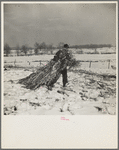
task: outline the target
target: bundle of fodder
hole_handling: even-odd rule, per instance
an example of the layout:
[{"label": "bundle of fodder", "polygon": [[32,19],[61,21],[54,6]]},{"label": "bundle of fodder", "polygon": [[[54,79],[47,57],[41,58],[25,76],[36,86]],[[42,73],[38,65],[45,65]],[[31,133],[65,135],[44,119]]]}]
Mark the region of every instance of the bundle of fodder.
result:
[{"label": "bundle of fodder", "polygon": [[62,70],[68,66],[70,67],[70,68],[76,64],[76,60],[71,57],[65,57],[67,56],[63,57],[57,60],[52,59],[48,64],[38,69],[37,70],[36,72],[31,74],[27,77],[22,79],[20,79],[18,83],[23,84],[24,84],[26,88],[35,90],[36,89],[43,85],[46,85],[48,87],[53,85],[59,78],[61,74]]}]

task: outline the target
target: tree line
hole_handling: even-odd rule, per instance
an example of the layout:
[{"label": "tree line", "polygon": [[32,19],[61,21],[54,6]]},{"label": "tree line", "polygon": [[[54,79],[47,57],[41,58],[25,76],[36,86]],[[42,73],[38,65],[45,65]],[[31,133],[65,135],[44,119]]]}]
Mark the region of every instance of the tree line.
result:
[{"label": "tree line", "polygon": [[93,48],[99,48],[108,47],[109,48],[113,46],[110,44],[87,44],[85,45],[74,45],[69,47],[72,48],[79,49],[88,48],[86,49]]},{"label": "tree line", "polygon": [[33,48],[28,46],[29,45],[23,45],[20,47],[18,43],[16,46],[17,47],[10,47],[9,44],[5,43],[4,48],[4,54],[7,56],[10,54],[11,50],[16,50],[17,56],[21,55],[20,54],[20,53],[24,53],[24,55],[27,55],[27,53],[30,49],[34,49],[34,53],[37,55],[40,49],[40,52],[43,48],[44,49],[48,51],[50,50],[52,54],[52,50],[56,48],[52,46],[54,45],[52,44],[47,44],[44,42],[43,42],[40,44],[37,42],[35,43]]},{"label": "tree line", "polygon": [[[17,46],[13,48],[12,46],[12,48],[8,45],[10,44],[5,43],[4,48],[4,54],[7,56],[10,54],[11,50],[16,50],[17,56],[18,56],[22,53],[24,53],[24,55],[27,55],[27,52],[31,49],[35,50],[34,51],[34,54],[37,55],[38,55],[40,49],[41,52],[42,49],[48,52],[48,51],[52,52],[50,53],[53,54],[53,50],[56,49],[61,49],[63,47],[64,43],[62,42],[60,42],[57,46],[53,46],[52,42],[51,44],[46,44],[45,42],[39,43],[37,42],[35,43],[33,48],[28,46],[29,45],[22,45],[20,48],[19,44],[15,45]],[[70,48],[79,49],[88,48],[86,49],[92,48],[96,48],[94,49],[98,48],[109,47],[109,48],[113,46],[110,44],[99,44],[101,45],[93,44],[88,44],[86,45],[75,45],[69,46]]]}]

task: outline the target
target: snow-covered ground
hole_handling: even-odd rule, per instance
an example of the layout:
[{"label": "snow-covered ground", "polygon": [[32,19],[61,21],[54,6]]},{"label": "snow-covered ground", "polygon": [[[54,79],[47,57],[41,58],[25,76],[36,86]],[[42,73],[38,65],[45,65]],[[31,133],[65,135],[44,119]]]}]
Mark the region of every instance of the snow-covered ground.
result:
[{"label": "snow-covered ground", "polygon": [[59,78],[59,79],[52,89],[53,90],[49,90],[44,86],[43,86],[34,91],[35,90],[30,90],[23,87],[23,85],[17,84],[17,80],[27,76],[33,72],[27,71],[24,69],[18,70],[20,69],[9,69],[5,71],[4,72],[4,114],[7,115],[112,115],[116,114],[116,82],[115,78],[111,78],[105,79],[102,77],[98,77],[94,75],[91,75],[83,73],[77,73],[71,72],[73,71],[68,72],[68,80],[69,82],[66,88],[62,88],[62,77]]},{"label": "snow-covered ground", "polygon": [[[75,59],[81,61],[79,67],[83,68],[83,69],[96,71],[101,72],[101,71],[105,73],[106,72],[114,72],[116,67],[116,55],[114,54],[106,54],[102,55],[98,54],[78,54],[74,55],[74,58],[77,58]],[[42,66],[44,65],[53,58],[53,55],[40,55],[38,56],[27,56],[11,57],[4,57],[4,66],[8,67],[12,66],[10,67],[27,67],[34,68],[38,66]],[[108,61],[109,59],[110,61],[110,62]],[[91,65],[90,63],[91,60]]]},{"label": "snow-covered ground", "polygon": [[[8,57],[4,57],[4,62],[10,62],[8,63],[13,62],[16,60],[16,62],[22,62],[20,61],[24,62],[29,61],[31,62],[34,61],[38,61],[42,60],[40,61],[44,60],[48,61],[54,57],[54,55],[35,55],[31,56],[20,56]],[[76,54],[72,55],[78,60],[92,61],[107,60],[109,59],[112,60],[116,59],[116,54]]]},{"label": "snow-covered ground", "polygon": [[[48,90],[47,87],[43,86],[34,91],[35,90],[31,90],[24,88],[22,84],[17,84],[18,79],[24,78],[29,75],[39,67],[46,64],[49,60],[53,58],[53,55],[26,56],[18,57],[4,57],[4,65],[8,69],[4,71],[4,101],[3,99],[4,107],[4,114],[7,115],[102,115],[106,114],[108,115],[112,115],[116,114],[116,78],[114,77],[116,74],[116,54],[105,54],[103,55],[99,54],[95,54],[91,55],[83,54],[79,55],[77,54],[73,56],[78,60],[82,60],[79,65],[68,72],[68,83],[66,88],[62,88],[62,75],[59,79],[52,89],[53,90]],[[110,78],[106,76],[100,76],[103,74],[114,76]],[[44,60],[47,62],[43,62],[40,64],[39,60]],[[91,61],[98,61],[96,62],[90,62]],[[7,67],[11,65],[12,67]]]}]

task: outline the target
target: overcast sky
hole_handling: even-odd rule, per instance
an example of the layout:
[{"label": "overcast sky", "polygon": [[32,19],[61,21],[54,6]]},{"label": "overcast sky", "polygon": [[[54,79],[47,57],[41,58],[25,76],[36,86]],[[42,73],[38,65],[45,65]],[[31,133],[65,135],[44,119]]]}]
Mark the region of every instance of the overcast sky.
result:
[{"label": "overcast sky", "polygon": [[96,44],[111,44],[115,45],[116,39],[115,41],[116,33],[116,4],[62,4],[57,4],[4,4],[4,39],[5,43],[7,43],[12,47],[16,46],[17,44],[21,45],[26,44],[32,47],[34,46],[35,42],[39,43],[44,42],[47,44],[53,43],[54,45],[58,45],[59,42],[63,42],[71,45]]}]

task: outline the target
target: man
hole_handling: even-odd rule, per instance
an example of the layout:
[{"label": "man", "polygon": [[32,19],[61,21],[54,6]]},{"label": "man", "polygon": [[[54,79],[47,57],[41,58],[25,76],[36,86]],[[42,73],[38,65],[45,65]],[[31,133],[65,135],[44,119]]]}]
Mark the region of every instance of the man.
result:
[{"label": "man", "polygon": [[63,80],[63,87],[67,86],[66,85],[67,82],[68,84],[67,73],[67,60],[71,59],[70,58],[70,54],[68,50],[69,47],[68,44],[64,44],[64,45],[63,49],[58,51],[55,55],[53,59],[55,61],[61,60],[62,62],[61,69],[62,67],[61,72]]},{"label": "man", "polygon": [[24,84],[26,88],[30,89],[34,89],[34,90],[38,88],[42,85],[46,85],[50,91],[51,90],[52,90],[53,85],[56,83],[62,73],[63,81],[63,87],[65,87],[67,82],[68,82],[67,77],[67,66],[71,66],[72,58],[71,52],[70,54],[68,50],[69,46],[66,44],[65,44],[63,49],[58,51],[54,57],[48,64],[42,67],[35,72],[24,78],[19,80],[18,83],[23,84]]}]

